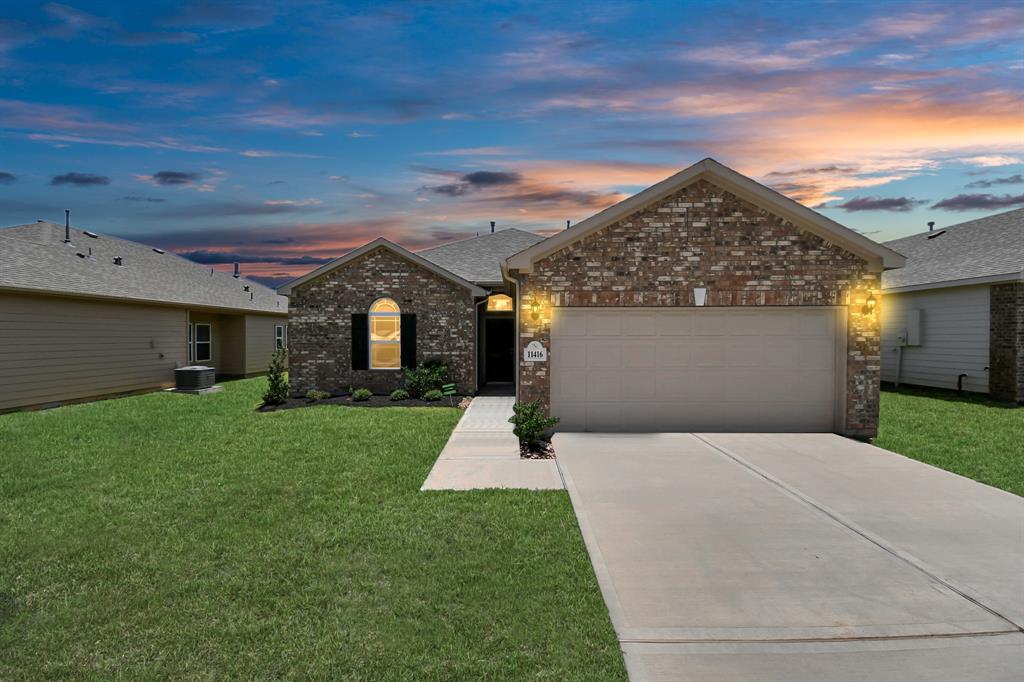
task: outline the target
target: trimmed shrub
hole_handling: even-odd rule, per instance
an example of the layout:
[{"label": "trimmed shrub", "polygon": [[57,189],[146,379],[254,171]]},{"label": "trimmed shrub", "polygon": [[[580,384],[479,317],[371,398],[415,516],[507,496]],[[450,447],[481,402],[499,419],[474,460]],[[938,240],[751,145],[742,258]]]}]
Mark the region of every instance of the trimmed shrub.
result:
[{"label": "trimmed shrub", "polygon": [[363,388],[359,388],[352,391],[351,395],[352,401],[368,401],[372,397],[373,393],[369,389]]},{"label": "trimmed shrub", "polygon": [[305,394],[305,396],[307,399],[314,402],[326,399],[332,395],[328,392],[316,389],[312,389]]},{"label": "trimmed shrub", "polygon": [[408,392],[404,389],[395,389],[389,396],[390,401],[398,401],[407,400],[410,396]]},{"label": "trimmed shrub", "polygon": [[263,405],[277,405],[285,403],[288,398],[289,385],[285,369],[287,355],[283,349],[279,349],[272,355],[267,374],[267,387],[263,397]]},{"label": "trimmed shrub", "polygon": [[427,361],[415,368],[403,368],[406,386],[411,395],[421,397],[427,392],[433,390],[440,390],[443,384],[447,381],[449,374],[449,368],[445,363],[438,361]]},{"label": "trimmed shrub", "polygon": [[544,413],[538,400],[526,403],[516,403],[513,407],[514,414],[508,421],[514,425],[514,432],[521,444],[526,446],[532,450],[537,448],[545,431],[556,425],[560,420],[556,417],[548,417]]},{"label": "trimmed shrub", "polygon": [[422,399],[429,402],[438,401],[443,397],[441,391],[435,389],[427,391],[422,395]]}]

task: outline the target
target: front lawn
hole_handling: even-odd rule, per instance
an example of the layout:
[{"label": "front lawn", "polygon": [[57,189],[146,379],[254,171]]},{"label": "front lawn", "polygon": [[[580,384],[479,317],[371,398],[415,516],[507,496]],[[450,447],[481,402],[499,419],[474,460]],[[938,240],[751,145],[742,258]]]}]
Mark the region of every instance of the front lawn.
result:
[{"label": "front lawn", "polygon": [[880,433],[873,443],[884,448],[1008,491],[1024,496],[1024,408],[989,401],[983,396],[959,395],[950,392],[908,389],[897,391],[883,390],[881,397]]},{"label": "front lawn", "polygon": [[495,679],[604,680],[625,679],[621,655],[565,492],[483,491],[464,493],[417,492],[460,413],[453,409],[315,407],[272,413],[254,413],[264,380],[228,382],[224,393],[200,397],[160,393],[31,413],[0,415],[0,679],[57,677],[237,679],[283,677],[358,680]]}]

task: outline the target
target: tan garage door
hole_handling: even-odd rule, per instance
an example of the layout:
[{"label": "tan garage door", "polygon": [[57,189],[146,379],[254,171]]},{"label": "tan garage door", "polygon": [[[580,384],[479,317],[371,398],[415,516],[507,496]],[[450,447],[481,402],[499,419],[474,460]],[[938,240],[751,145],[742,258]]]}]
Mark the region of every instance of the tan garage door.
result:
[{"label": "tan garage door", "polygon": [[837,351],[837,308],[555,308],[552,330],[552,414],[561,418],[560,430],[619,431],[719,431],[829,432],[836,429],[837,357],[844,357],[841,345]]}]

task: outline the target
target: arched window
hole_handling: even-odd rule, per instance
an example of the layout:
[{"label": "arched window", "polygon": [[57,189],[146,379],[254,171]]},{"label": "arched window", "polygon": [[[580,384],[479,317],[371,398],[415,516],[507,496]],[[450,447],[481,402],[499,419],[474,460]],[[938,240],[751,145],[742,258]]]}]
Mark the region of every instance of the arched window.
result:
[{"label": "arched window", "polygon": [[369,309],[370,363],[370,369],[401,369],[401,318],[400,309],[396,302],[388,298],[381,298],[374,302]]}]

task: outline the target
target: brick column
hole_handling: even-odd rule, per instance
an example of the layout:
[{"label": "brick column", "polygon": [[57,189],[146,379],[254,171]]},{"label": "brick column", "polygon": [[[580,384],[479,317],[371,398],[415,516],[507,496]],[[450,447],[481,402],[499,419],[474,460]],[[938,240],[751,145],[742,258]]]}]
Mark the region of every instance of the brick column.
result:
[{"label": "brick column", "polygon": [[1024,402],[1024,282],[1017,282],[990,286],[990,306],[989,393],[993,399],[1017,402]]}]

